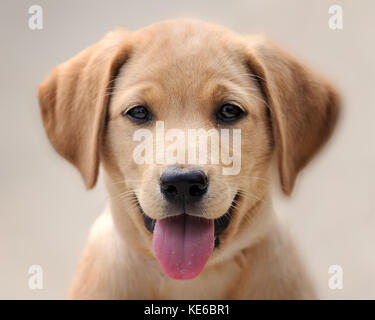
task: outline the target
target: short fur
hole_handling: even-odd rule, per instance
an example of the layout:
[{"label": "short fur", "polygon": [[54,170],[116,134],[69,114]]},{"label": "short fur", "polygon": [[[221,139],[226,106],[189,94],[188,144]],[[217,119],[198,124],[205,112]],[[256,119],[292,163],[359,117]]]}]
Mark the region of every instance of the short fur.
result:
[{"label": "short fur", "polygon": [[[103,39],[68,61],[56,67],[39,87],[38,95],[45,128],[55,150],[79,169],[88,189],[94,187],[97,179],[99,164],[103,164],[110,205],[94,224],[68,296],[73,299],[308,299],[316,297],[313,288],[290,238],[273,212],[269,191],[272,159],[277,156],[282,189],[287,194],[291,193],[297,175],[330,136],[337,120],[339,103],[338,95],[328,82],[264,37],[239,35],[220,27],[199,21],[175,20],[158,23],[135,32],[119,29],[106,35]],[[162,217],[165,206],[157,184],[160,175],[167,165],[136,165],[130,154],[136,144],[132,139],[133,131],[140,127],[120,115],[127,105],[134,103],[147,103],[159,119],[165,122],[166,128],[209,128],[219,126],[210,119],[214,108],[226,99],[238,101],[249,114],[232,126],[242,130],[242,161],[241,174],[234,176],[221,175],[220,166],[208,165],[202,166],[210,179],[210,195],[201,206],[207,219],[215,219],[226,213],[236,193],[240,194],[229,226],[220,237],[221,245],[214,252],[201,274],[194,279],[181,281],[168,278],[161,269],[152,248],[152,235],[145,227],[135,196],[145,213],[153,219]]]}]

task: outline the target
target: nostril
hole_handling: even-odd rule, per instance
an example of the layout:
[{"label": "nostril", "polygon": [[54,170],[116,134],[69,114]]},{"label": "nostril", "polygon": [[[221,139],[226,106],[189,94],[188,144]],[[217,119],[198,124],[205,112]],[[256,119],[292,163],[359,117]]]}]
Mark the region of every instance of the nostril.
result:
[{"label": "nostril", "polygon": [[166,194],[173,196],[177,195],[178,191],[177,193],[177,188],[174,186],[168,186],[168,187],[165,191]]},{"label": "nostril", "polygon": [[206,192],[207,190],[207,186],[205,185],[191,185],[189,189],[189,195],[193,197],[199,197],[203,196]]},{"label": "nostril", "polygon": [[174,196],[178,194],[178,192],[177,188],[173,185],[168,185],[163,187],[163,192],[167,195]]}]

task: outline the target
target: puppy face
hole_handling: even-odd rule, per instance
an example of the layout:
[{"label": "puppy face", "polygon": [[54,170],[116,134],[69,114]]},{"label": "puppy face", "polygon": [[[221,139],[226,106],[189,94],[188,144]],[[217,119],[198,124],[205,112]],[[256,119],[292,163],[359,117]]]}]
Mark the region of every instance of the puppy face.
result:
[{"label": "puppy face", "polygon": [[[123,31],[111,34],[91,49],[58,68],[40,88],[39,96],[47,132],[57,151],[79,168],[89,188],[95,183],[100,158],[107,174],[107,185],[110,192],[116,226],[133,246],[156,257],[167,274],[175,279],[189,279],[198,275],[207,262],[224,253],[237,238],[248,230],[256,207],[260,206],[267,193],[268,171],[273,153],[277,151],[282,187],[287,194],[291,192],[296,175],[328,137],[337,117],[337,98],[333,90],[327,83],[268,41],[258,38],[246,38],[209,24],[187,21],[172,21],[151,26],[134,33]],[[197,139],[210,132],[206,138],[207,156],[211,161],[191,161],[190,154],[200,155],[199,146],[189,143],[192,130],[197,134]],[[134,138],[140,133],[150,133],[148,143],[148,160],[138,164],[134,156],[141,139]],[[65,97],[68,91],[61,87],[70,75],[70,97]],[[63,119],[70,115],[76,119],[59,120],[56,116],[60,111]],[[60,138],[63,131],[73,138],[69,141]],[[76,90],[72,91],[73,86],[82,86],[83,93]],[[223,161],[223,154],[228,156],[231,162]],[[84,94],[95,98],[88,100]],[[177,152],[178,146],[185,151]],[[236,163],[235,171],[230,169]]]},{"label": "puppy face", "polygon": [[[213,32],[202,33],[194,29],[170,42],[172,35],[168,34],[158,37],[150,48],[146,30],[134,36],[142,39],[137,41],[137,51],[119,73],[111,101],[104,143],[104,160],[107,171],[111,171],[111,179],[122,185],[125,205],[137,203],[139,209],[135,214],[139,216],[143,215],[143,219],[134,219],[141,224],[145,223],[145,227],[139,229],[146,235],[154,230],[155,225],[158,220],[185,214],[203,219],[214,220],[214,235],[216,247],[224,245],[229,230],[244,221],[245,210],[239,210],[240,205],[250,209],[263,198],[266,175],[272,151],[272,135],[267,107],[257,82],[252,78],[246,65],[241,61],[242,56],[235,44],[230,45]],[[184,160],[174,165],[168,164],[165,157],[160,161],[142,165],[136,164],[131,154],[137,147],[140,141],[134,141],[134,135],[137,130],[146,129],[153,133],[153,160],[160,149],[167,150],[175,141],[166,141],[165,137],[160,144],[156,140],[156,124],[162,122],[165,132],[178,129],[187,137],[190,129],[207,131],[214,129],[219,134],[213,138],[220,148],[220,133],[224,128],[230,133],[229,140],[233,142],[233,129],[241,133],[239,144],[241,153],[239,173],[223,175],[223,164],[219,161],[215,164],[189,164],[187,153],[195,152],[187,145]],[[207,150],[211,150],[209,142]]]}]

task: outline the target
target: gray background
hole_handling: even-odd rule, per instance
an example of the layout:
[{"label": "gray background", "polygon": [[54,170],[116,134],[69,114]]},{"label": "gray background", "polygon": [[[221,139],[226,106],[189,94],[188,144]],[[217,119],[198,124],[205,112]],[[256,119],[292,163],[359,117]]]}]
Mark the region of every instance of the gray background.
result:
[{"label": "gray background", "polygon": [[[276,194],[275,209],[286,219],[319,290],[320,298],[375,298],[375,245],[374,191],[375,187],[374,108],[375,44],[374,1],[303,1],[299,0],[279,1],[204,1],[198,0],[183,1],[108,1],[26,1],[2,0],[0,4],[0,182],[0,298],[60,298],[64,297],[90,226],[106,204],[106,194],[101,180],[95,190],[87,192],[76,170],[56,154],[48,142],[42,127],[36,96],[36,89],[49,70],[99,39],[108,31],[121,25],[133,30],[161,20],[179,17],[199,18],[221,24],[241,33],[265,33],[337,84],[344,98],[344,112],[336,133],[329,145],[299,178],[296,189],[291,198],[287,199]],[[28,7],[33,4],[40,4],[44,10],[44,30],[34,32],[28,28]],[[333,31],[328,28],[328,7],[333,4],[342,4],[344,15],[344,29]],[[333,264],[340,264],[344,270],[344,289],[333,291],[328,288],[328,267]],[[30,290],[28,286],[28,267],[34,264],[42,265],[44,272],[44,290]]]}]

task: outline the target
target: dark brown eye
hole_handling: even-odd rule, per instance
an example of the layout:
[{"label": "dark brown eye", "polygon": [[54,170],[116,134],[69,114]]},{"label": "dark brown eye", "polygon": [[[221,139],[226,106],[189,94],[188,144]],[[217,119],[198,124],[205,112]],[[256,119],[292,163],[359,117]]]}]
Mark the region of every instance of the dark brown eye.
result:
[{"label": "dark brown eye", "polygon": [[241,117],[244,113],[244,111],[239,107],[235,105],[231,104],[224,104],[220,109],[217,115],[218,119],[224,121],[232,121],[236,120]]},{"label": "dark brown eye", "polygon": [[150,120],[151,119],[151,115],[147,108],[139,105],[140,106],[136,106],[130,109],[126,112],[123,112],[122,116],[127,116],[130,120],[138,122],[145,122]]}]

